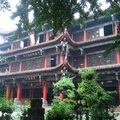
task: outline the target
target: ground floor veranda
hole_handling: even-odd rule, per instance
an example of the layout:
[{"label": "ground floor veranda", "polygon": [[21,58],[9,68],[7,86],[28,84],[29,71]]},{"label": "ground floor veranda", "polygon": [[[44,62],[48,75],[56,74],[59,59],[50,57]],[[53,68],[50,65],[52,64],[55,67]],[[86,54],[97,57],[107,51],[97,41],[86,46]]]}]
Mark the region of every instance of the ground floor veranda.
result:
[{"label": "ground floor veranda", "polygon": [[[23,103],[27,100],[29,100],[35,98],[43,98],[48,104],[52,104],[51,103],[54,97],[54,93],[53,90],[54,86],[54,82],[45,81],[40,83],[39,82],[27,83],[23,83],[11,84],[7,84],[6,88],[3,88],[1,91],[1,93],[6,92],[6,98],[8,99],[17,98]],[[116,105],[120,103],[120,87],[119,83],[116,80],[112,81],[114,83],[109,83],[110,81],[107,82],[110,84],[104,85],[105,83],[102,82],[104,81],[99,81],[100,84],[103,84],[102,87],[107,91],[111,91],[115,90],[119,92],[118,93],[115,97],[113,101],[113,105],[114,104]],[[61,94],[59,95],[60,99],[63,99],[63,95]],[[77,81],[75,84],[76,88],[77,86]]]},{"label": "ground floor veranda", "polygon": [[[6,92],[6,99],[18,98],[22,103],[26,100],[29,100],[35,98],[42,98],[49,104],[51,103],[54,97],[55,96],[53,91],[54,85],[54,83],[58,81],[61,77],[63,71],[64,73],[64,68],[61,72],[61,67],[59,71],[58,68],[56,71],[51,70],[47,72],[39,73],[39,75],[37,70],[37,73],[28,73],[23,75],[20,74],[12,76],[4,77],[4,82],[1,82],[0,87],[0,93],[2,93]],[[108,69],[104,68],[106,69],[101,69],[97,70],[98,78],[97,82],[107,91],[109,90],[110,91],[116,90],[117,91],[117,95],[116,95],[114,100],[114,104],[119,104],[120,102],[120,76],[119,72],[120,73],[119,69],[112,68]],[[73,81],[75,85],[76,89],[77,87],[77,83],[81,82],[81,79],[79,75],[75,77]],[[71,73],[67,71],[68,76],[72,76],[75,74],[72,74],[73,70]],[[63,99],[63,95],[61,93],[60,95],[60,99]],[[69,70],[71,70],[70,68]],[[66,70],[65,71],[66,73]]]}]

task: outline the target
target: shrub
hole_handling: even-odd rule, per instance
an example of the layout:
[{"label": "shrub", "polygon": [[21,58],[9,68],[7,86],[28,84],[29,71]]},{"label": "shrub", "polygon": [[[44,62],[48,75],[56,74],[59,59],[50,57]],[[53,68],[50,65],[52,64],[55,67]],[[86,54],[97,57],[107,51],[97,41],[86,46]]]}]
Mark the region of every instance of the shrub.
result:
[{"label": "shrub", "polygon": [[70,105],[68,105],[63,101],[58,104],[59,103],[53,103],[52,106],[52,110],[49,110],[47,114],[46,115],[46,120],[73,120],[74,119],[74,115],[71,114],[70,110],[71,110],[69,106]]},{"label": "shrub", "polygon": [[[74,85],[72,81],[73,78],[71,78],[64,76],[65,77],[61,77],[61,79],[57,82],[54,84],[54,94],[59,95],[60,92],[64,94],[65,95],[67,91],[67,89],[71,89],[74,88]],[[63,87],[63,89],[61,92],[60,87]]]}]

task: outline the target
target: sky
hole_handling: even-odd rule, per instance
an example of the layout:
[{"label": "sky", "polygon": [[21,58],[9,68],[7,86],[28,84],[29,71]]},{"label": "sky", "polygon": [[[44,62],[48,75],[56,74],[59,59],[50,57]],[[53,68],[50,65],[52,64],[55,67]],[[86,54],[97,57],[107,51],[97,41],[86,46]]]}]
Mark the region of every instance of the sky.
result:
[{"label": "sky", "polygon": [[[14,0],[9,0],[11,8],[11,11],[7,11],[0,13],[0,31],[7,32],[15,30],[17,27],[16,28],[17,19],[15,20],[11,20],[10,17],[12,15],[12,11],[13,13],[16,9],[16,7],[15,7],[19,2],[19,0],[16,0],[12,1]],[[0,36],[0,43],[1,45],[4,41]]]},{"label": "sky", "polygon": [[[18,0],[9,0],[10,2],[11,7],[11,11],[5,11],[4,13],[0,13],[0,32],[2,28],[3,31],[8,31],[16,29],[16,25],[15,24],[17,23],[17,19],[13,20],[10,19],[10,16],[13,14],[11,13],[15,11],[15,8],[16,4],[20,1]],[[107,8],[105,7],[107,6],[104,1],[106,0],[102,0],[103,6],[103,8]]]},{"label": "sky", "polygon": [[[19,0],[15,0],[13,1],[13,0],[9,0],[10,1],[10,5],[11,5],[11,11],[5,11],[6,12],[0,13],[0,29],[4,30],[4,31],[9,31],[13,29],[14,30],[16,27],[15,25],[16,24],[16,20],[11,20],[10,17],[12,15],[12,12],[14,12],[15,11],[15,6],[16,6],[16,4],[19,2]],[[11,2],[12,1],[12,2]]]}]

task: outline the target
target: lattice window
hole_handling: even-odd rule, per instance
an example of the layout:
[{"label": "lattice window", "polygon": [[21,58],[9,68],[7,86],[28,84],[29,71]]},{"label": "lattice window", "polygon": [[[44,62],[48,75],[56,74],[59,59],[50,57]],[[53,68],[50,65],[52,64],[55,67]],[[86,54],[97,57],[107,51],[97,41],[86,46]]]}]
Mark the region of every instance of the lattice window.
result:
[{"label": "lattice window", "polygon": [[21,48],[20,47],[20,41],[15,41],[17,42],[13,42],[13,50]]},{"label": "lattice window", "polygon": [[45,42],[46,36],[45,32],[44,34],[40,34],[40,35],[35,38],[37,38],[36,43],[37,44],[44,42]]},{"label": "lattice window", "polygon": [[74,67],[79,68],[83,68],[84,66],[84,57],[76,57],[78,58],[74,58]]},{"label": "lattice window", "polygon": [[29,59],[23,61],[22,64],[23,67],[22,68],[23,72],[25,70],[30,70],[34,69],[43,68],[44,66],[44,58],[43,57],[41,58],[40,56],[39,58]]},{"label": "lattice window", "polygon": [[5,73],[9,71],[9,68],[7,67],[3,68],[0,70],[0,72]]},{"label": "lattice window", "polygon": [[82,32],[76,32],[78,33],[74,33],[73,35],[73,39],[76,43],[77,42],[83,41],[83,37],[84,33]]},{"label": "lattice window", "polygon": [[87,41],[89,41],[93,39],[98,38],[100,36],[99,33],[99,28],[96,28],[88,30],[86,32]]},{"label": "lattice window", "polygon": [[107,57],[104,57],[106,58],[102,57],[102,53],[92,55],[88,55],[87,57],[87,61],[88,65],[87,64],[88,67],[93,66],[107,65],[111,64],[115,64],[116,63],[115,56],[115,52],[110,53]]},{"label": "lattice window", "polygon": [[48,67],[53,67],[59,64],[60,62],[60,55],[51,55],[49,56],[48,57]]},{"label": "lattice window", "polygon": [[21,63],[17,62],[13,62],[12,64],[11,62],[11,72],[18,72],[19,70],[19,64]]},{"label": "lattice window", "polygon": [[68,56],[68,61],[70,65],[73,65],[73,60],[71,56]]},{"label": "lattice window", "polygon": [[105,36],[112,35],[113,33],[113,25],[111,24],[107,25],[105,25],[105,26],[92,29],[86,31],[87,39],[89,41],[93,39]]},{"label": "lattice window", "polygon": [[56,53],[56,49],[54,48],[46,50],[46,54],[52,54]]}]

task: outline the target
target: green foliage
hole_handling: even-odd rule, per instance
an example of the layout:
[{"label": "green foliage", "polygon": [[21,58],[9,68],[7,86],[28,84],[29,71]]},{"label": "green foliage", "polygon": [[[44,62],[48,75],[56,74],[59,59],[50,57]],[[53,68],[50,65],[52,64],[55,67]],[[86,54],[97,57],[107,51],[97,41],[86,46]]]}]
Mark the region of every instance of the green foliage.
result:
[{"label": "green foliage", "polygon": [[84,80],[88,80],[86,81],[91,80],[96,80],[97,78],[97,74],[95,74],[96,70],[95,68],[91,68],[93,69],[84,70],[80,70],[79,73],[80,74],[82,79]]},{"label": "green foliage", "polygon": [[[62,77],[61,78],[59,81],[54,84],[54,92],[57,96],[61,91],[64,95],[67,91],[67,89],[71,89],[74,88],[74,85],[72,81],[73,78],[69,78],[69,77],[64,76]],[[60,87],[63,87],[64,89],[65,90],[60,91]]]},{"label": "green foliage", "polygon": [[88,110],[90,115],[91,115],[92,120],[96,119],[97,118],[103,118],[101,119],[105,118],[110,117],[108,113],[108,108],[109,108],[108,104],[112,99],[114,94],[115,96],[116,92],[115,91],[111,92],[108,92],[103,89],[97,82],[96,80],[97,76],[96,75],[96,71],[94,67],[93,69],[80,71],[80,73],[83,79],[81,83],[79,85],[77,91],[84,101],[85,101],[86,105],[84,106],[86,110]]},{"label": "green foliage", "polygon": [[[101,119],[99,120],[106,119],[110,119],[110,115],[109,116],[108,109],[111,107],[108,104],[113,98],[114,95],[116,95],[116,91],[111,92],[107,91],[106,91],[98,84],[96,80],[97,78],[96,70],[95,68],[91,68],[93,69],[79,71],[79,75],[80,74],[82,78],[82,82],[78,84],[78,89],[74,88],[71,90],[67,90],[68,98],[69,103],[72,105],[71,109],[73,110],[76,115],[76,119],[80,118],[80,120],[82,120],[83,116],[83,112],[85,115],[87,120],[91,118],[92,120]],[[111,116],[112,117],[114,118],[114,116]]]},{"label": "green foliage", "polygon": [[[100,0],[80,0],[78,3],[77,0],[35,0],[21,0],[19,6],[18,4],[17,9],[10,18],[14,19],[18,17],[20,18],[20,19],[17,25],[18,28],[16,32],[15,30],[15,35],[12,39],[22,38],[22,30],[31,31],[33,26],[36,28],[34,29],[42,29],[45,23],[48,23],[51,27],[53,30],[54,38],[57,34],[57,31],[63,32],[64,30],[64,28],[68,28],[71,24],[73,19],[74,19],[74,14],[78,12],[80,17],[77,20],[76,18],[77,23],[79,23],[85,26],[84,19],[87,19],[89,15],[90,15],[92,11],[95,19],[96,20],[100,15],[105,16],[113,14],[120,14],[120,1],[118,0],[106,0],[106,2],[110,4],[110,7],[106,9],[103,11],[101,7],[101,4],[103,4],[98,1]],[[104,56],[107,56],[110,52],[120,48],[120,23],[118,23],[118,33],[116,41],[110,45],[108,49],[104,52]],[[31,12],[32,10],[34,14],[34,18],[32,22],[29,21],[29,12]],[[3,0],[5,1],[5,5],[8,9],[9,4],[7,3],[6,5],[6,1],[8,0]],[[3,3],[0,5],[4,8],[5,8]],[[87,11],[86,12],[86,7],[89,10]],[[120,21],[120,17],[119,16],[118,21]],[[89,3],[89,7],[88,5]]]},{"label": "green foliage", "polygon": [[[7,101],[5,95],[1,95],[0,98],[0,110],[2,113],[2,117],[1,115],[0,119],[5,120],[11,120],[11,118],[12,120],[11,115],[13,111],[12,104],[13,106],[13,101],[11,100],[8,101],[8,99]],[[5,115],[5,113],[6,113],[6,114]]]},{"label": "green foliage", "polygon": [[74,116],[75,115],[70,114],[71,112],[71,110],[69,104],[65,104],[67,103],[63,101],[58,104],[59,103],[53,103],[52,106],[52,110],[49,110],[46,115],[46,120],[73,120]]},{"label": "green foliage", "polygon": [[4,12],[6,10],[10,10],[10,5],[8,1],[9,0],[0,0],[0,11]]},{"label": "green foliage", "polygon": [[[18,24],[22,26],[24,29],[28,31],[33,26],[31,25],[35,26],[36,29],[40,29],[45,25],[43,24],[48,23],[51,27],[53,29],[53,33],[55,37],[56,35],[58,30],[62,32],[63,30],[64,32],[64,28],[68,28],[71,24],[72,20],[74,19],[74,15],[76,12],[80,13],[80,18],[77,19],[78,22],[84,25],[84,19],[86,19],[92,10],[95,15],[95,18],[97,18],[100,13],[101,15],[101,5],[98,0],[82,0],[78,2],[77,0],[40,0],[21,0],[20,4],[17,8],[16,12],[13,13],[12,18],[20,17],[20,20]],[[28,18],[30,10],[31,12],[32,10],[34,14],[34,18],[31,24],[29,21],[29,18]],[[88,12],[87,10],[86,12],[86,8],[89,8]],[[90,5],[90,7],[88,7],[88,2]]]},{"label": "green foliage", "polygon": [[15,19],[16,17],[20,17],[20,19],[18,23],[19,24],[16,24],[18,29],[16,30],[12,39],[12,40],[20,38],[22,38],[22,31],[25,30],[30,32],[31,31],[32,23],[29,23],[29,17],[28,19],[30,9],[29,6],[29,0],[21,0],[21,2],[20,0],[21,4],[17,6],[17,8],[16,12],[13,12],[13,16],[12,14],[11,19]]},{"label": "green foliage", "polygon": [[[113,98],[114,95],[116,95],[116,91],[111,92],[107,91],[104,90],[97,82],[97,78],[96,69],[94,68],[91,69],[79,71],[79,75],[80,74],[82,78],[82,82],[78,84],[78,88],[72,87],[72,89],[68,89],[66,90],[67,98],[62,101],[57,100],[59,99],[53,101],[52,108],[52,110],[48,112],[47,117],[46,115],[46,120],[57,120],[62,119],[60,120],[66,119],[66,116],[70,117],[69,116],[74,113],[75,115],[76,120],[80,119],[81,120],[83,119],[83,114],[85,115],[86,119],[87,120],[91,119],[92,120],[105,120],[109,119],[114,118],[114,113],[113,116],[110,116],[108,110],[110,107],[108,104]],[[55,84],[54,87],[56,87],[57,92],[59,92],[59,87],[64,86],[68,80],[66,80],[71,78],[63,77],[60,81]],[[61,116],[65,116],[65,118],[61,118]],[[67,109],[67,113],[65,112]],[[70,81],[72,82],[71,79]],[[65,82],[60,82],[63,81]]]},{"label": "green foliage", "polygon": [[8,99],[7,101],[5,95],[1,95],[0,98],[0,111],[2,111],[4,112],[2,113],[7,112],[11,113],[12,111],[12,107],[11,107],[13,103],[13,101],[11,100],[8,101]]},{"label": "green foliage", "polygon": [[74,114],[75,112],[76,118],[78,120],[78,114],[80,116],[80,120],[82,120],[84,107],[84,99],[83,101],[82,97],[78,92],[76,88],[74,88],[71,90],[66,91],[68,92],[68,96],[67,94],[68,98],[69,104],[71,104],[71,108],[73,112]]}]

